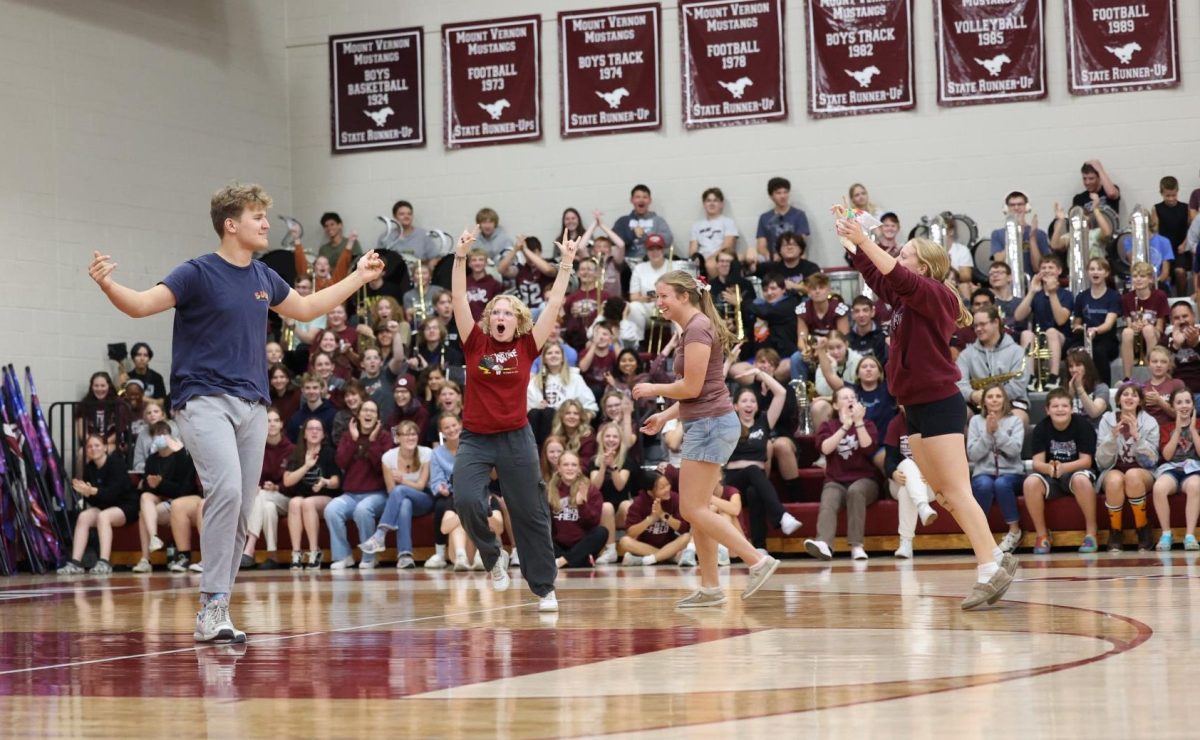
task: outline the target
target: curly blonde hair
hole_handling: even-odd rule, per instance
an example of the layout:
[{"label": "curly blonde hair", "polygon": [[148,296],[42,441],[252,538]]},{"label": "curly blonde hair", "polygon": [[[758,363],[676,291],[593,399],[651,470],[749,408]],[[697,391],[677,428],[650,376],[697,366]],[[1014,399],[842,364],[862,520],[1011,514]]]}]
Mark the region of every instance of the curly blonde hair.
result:
[{"label": "curly blonde hair", "polygon": [[514,334],[514,338],[522,336],[531,332],[533,327],[532,315],[528,307],[518,297],[508,294],[499,294],[490,299],[483,310],[479,325],[484,334],[490,334],[490,316],[496,303],[501,300],[508,301],[517,319],[517,326]]},{"label": "curly blonde hair", "polygon": [[210,204],[210,214],[214,229],[219,237],[224,237],[224,222],[228,219],[238,219],[247,207],[260,207],[268,210],[272,205],[272,200],[262,187],[256,184],[243,185],[238,183],[230,183],[213,194]]}]

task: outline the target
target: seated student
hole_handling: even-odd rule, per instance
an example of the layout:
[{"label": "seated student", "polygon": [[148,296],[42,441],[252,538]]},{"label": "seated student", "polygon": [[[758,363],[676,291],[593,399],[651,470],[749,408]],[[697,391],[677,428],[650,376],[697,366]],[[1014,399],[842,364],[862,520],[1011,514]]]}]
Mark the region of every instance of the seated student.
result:
[{"label": "seated student", "polygon": [[626,515],[632,500],[632,495],[641,485],[640,475],[629,449],[628,440],[619,422],[608,421],[601,424],[597,430],[598,450],[589,472],[590,484],[600,490],[603,500],[601,523],[609,533],[609,538],[603,551],[596,560],[596,564],[613,564],[618,560],[616,534],[619,529],[625,529]]},{"label": "seated student", "polygon": [[886,365],[888,354],[888,346],[887,335],[883,328],[875,322],[875,303],[869,298],[860,294],[852,301],[850,313],[851,324],[847,339],[850,349],[863,356],[872,355],[878,358],[882,365]]},{"label": "seated student", "polygon": [[[1003,262],[994,262],[989,268],[988,289],[992,292],[994,304],[999,308],[1005,331],[1016,337],[1020,338],[1027,328],[1027,322],[1019,322],[1013,317],[1016,307],[1020,304],[1022,299],[1013,295],[1013,279],[1011,267]],[[1022,347],[1026,344],[1023,340]]]},{"label": "seated student", "polygon": [[[326,328],[318,333],[312,348],[312,352],[323,351],[329,354],[336,360],[336,364],[340,367],[352,366],[356,368],[359,362],[359,356],[358,351],[361,338],[357,329],[350,325],[346,307],[341,304],[336,304],[326,315]],[[322,348],[323,336],[325,331],[332,332],[337,340],[332,351],[327,343]],[[343,372],[338,374],[342,377],[350,377]]]},{"label": "seated student", "polygon": [[128,379],[141,381],[145,398],[164,402],[167,396],[167,387],[162,375],[148,366],[155,354],[146,342],[136,342],[129,351],[134,367],[129,371]]},{"label": "seated student", "polygon": [[[128,423],[123,417],[123,412],[112,380],[108,373],[102,371],[93,373],[89,381],[89,390],[80,403],[76,419],[76,434],[78,439],[85,440],[88,434],[100,434],[106,442],[109,452],[117,450],[118,434]],[[81,450],[83,454],[79,459],[79,468],[84,467],[87,451]]]},{"label": "seated student", "polygon": [[1146,496],[1155,483],[1151,470],[1159,459],[1160,429],[1155,419],[1143,410],[1143,391],[1136,383],[1125,383],[1118,391],[1115,409],[1104,414],[1098,430],[1096,460],[1101,472],[1099,484],[1104,493],[1110,524],[1108,552],[1121,552],[1123,543],[1122,515],[1127,500],[1133,510],[1139,551],[1151,550],[1151,529],[1147,518]]},{"label": "seated student", "polygon": [[[887,429],[896,415],[898,410],[895,398],[891,394],[887,387],[883,363],[876,356],[870,355],[862,358],[858,364],[857,377],[854,386],[860,402],[866,410],[866,419],[870,420],[877,429]],[[882,471],[884,462],[883,451],[879,450],[874,458],[878,468]]]},{"label": "seated student", "polygon": [[681,518],[678,493],[672,490],[670,482],[665,476],[657,472],[647,474],[646,489],[639,492],[629,508],[625,523],[625,534],[618,545],[623,553],[622,566],[650,565],[674,560],[683,566],[680,556],[691,541],[688,523]]},{"label": "seated student", "polygon": [[[1038,270],[1042,258],[1050,254],[1051,249],[1048,236],[1045,231],[1038,228],[1036,215],[1029,212],[1028,197],[1020,191],[1012,191],[1005,196],[1006,215],[1012,215],[1017,218],[1022,240],[1021,250],[1024,257],[1024,273],[1030,276]],[[1007,259],[1005,249],[1005,228],[993,230],[990,236],[991,252],[993,264],[1005,264]],[[1012,312],[1006,308],[1006,315]],[[1008,272],[1011,277],[1011,265]]]},{"label": "seated student", "polygon": [[433,317],[436,299],[446,290],[441,287],[431,284],[432,276],[432,270],[423,263],[419,261],[414,268],[414,286],[402,295],[401,302],[405,318],[410,324],[415,324],[418,317],[422,314],[426,317]]},{"label": "seated student", "polygon": [[533,312],[537,312],[545,305],[545,295],[554,278],[558,268],[543,257],[543,248],[539,238],[532,236],[518,238],[513,248],[500,259],[497,266],[500,273],[515,289],[517,294]]},{"label": "seated student", "polygon": [[1009,530],[999,544],[1001,552],[1010,553],[1020,546],[1024,535],[1020,523],[1017,495],[1023,484],[1024,464],[1021,457],[1026,424],[1015,414],[1003,385],[993,384],[984,388],[979,413],[969,419],[967,438],[967,454],[971,467],[973,495],[986,515],[990,511],[993,501],[998,505]]},{"label": "seated student", "polygon": [[374,534],[359,546],[363,553],[376,554],[386,550],[386,536],[389,531],[395,531],[398,556],[396,569],[415,568],[412,539],[412,519],[432,512],[435,498],[428,490],[431,471],[432,448],[419,445],[420,431],[416,424],[410,421],[400,422],[393,432],[396,446],[384,453],[381,459],[383,480],[389,492],[387,502]]},{"label": "seated student", "polygon": [[827,461],[817,527],[817,538],[804,541],[807,554],[823,560],[832,560],[832,546],[836,533],[838,512],[844,505],[847,511],[847,536],[853,560],[866,560],[868,556],[863,546],[866,508],[878,499],[879,490],[873,458],[878,442],[878,434],[873,424],[865,418],[865,408],[858,402],[854,387],[847,385],[837,391],[834,397],[837,415],[823,423],[817,433],[818,449]]},{"label": "seated student", "polygon": [[192,532],[202,533],[204,524],[203,519],[204,497],[198,493],[179,497],[173,500],[170,509],[170,527],[173,541],[177,551],[176,557],[168,563],[168,570],[173,573],[203,573],[203,564],[198,560],[192,561]]},{"label": "seated student", "polygon": [[1116,323],[1122,311],[1120,294],[1108,286],[1111,268],[1107,260],[1101,257],[1093,257],[1088,263],[1089,288],[1076,295],[1073,313],[1073,336],[1067,346],[1084,346],[1090,338],[1092,346],[1092,355],[1101,381],[1106,385],[1111,385],[1111,364],[1118,354]]},{"label": "seated student", "polygon": [[[481,318],[484,308],[489,300],[503,291],[503,286],[500,281],[487,272],[488,251],[481,247],[475,247],[468,253],[467,290],[467,294],[473,317],[477,322]],[[483,236],[481,231],[477,241]]]},{"label": "seated student", "polygon": [[515,241],[505,230],[500,227],[500,219],[498,213],[490,207],[485,207],[477,211],[475,222],[479,227],[479,231],[476,242],[487,257],[497,263],[514,247]]},{"label": "seated student", "polygon": [[[781,177],[773,177],[768,180],[767,188],[772,204],[772,209],[760,214],[756,230],[756,239],[753,249],[748,244],[744,259],[748,271],[754,272],[758,263],[774,260],[778,254],[780,241],[784,233],[805,236],[811,232],[805,212],[792,206],[790,202],[791,183],[788,179]],[[776,247],[776,255],[769,252],[770,247]]]},{"label": "seated student", "polygon": [[734,405],[742,430],[741,436],[725,467],[726,483],[740,491],[749,508],[750,538],[755,548],[766,552],[768,523],[781,529],[786,536],[792,535],[802,524],[782,507],[778,493],[767,474],[768,448],[772,431],[783,409],[788,390],[763,370],[755,369],[737,379],[740,383],[758,380],[767,384],[772,394],[770,406],[761,413],[755,389],[748,387],[739,388],[734,397]]},{"label": "seated student", "polygon": [[562,310],[562,334],[564,341],[582,353],[586,348],[589,330],[598,317],[603,303],[610,297],[603,290],[602,280],[598,273],[596,263],[588,258],[579,261],[577,269],[579,281],[579,288],[564,299]]},{"label": "seated student", "polygon": [[271,406],[277,409],[281,418],[286,423],[298,411],[301,400],[301,391],[293,382],[292,371],[282,364],[269,365],[268,373],[270,389],[270,400]]},{"label": "seated student", "polygon": [[813,275],[821,272],[820,266],[805,258],[807,247],[805,237],[791,232],[785,232],[778,237],[775,247],[779,257],[778,261],[770,263],[770,272],[784,277],[786,290],[801,301],[808,293],[807,279]]},{"label": "seated student", "polygon": [[464,361],[461,349],[449,341],[446,329],[437,317],[430,317],[421,323],[412,357],[406,360],[411,372],[418,373],[430,367],[438,367],[445,368],[462,365]]},{"label": "seated student", "polygon": [[795,309],[796,317],[797,345],[802,349],[808,346],[808,337],[810,333],[817,337],[829,337],[834,330],[844,336],[849,333],[849,318],[850,308],[837,297],[831,295],[829,276],[822,272],[811,275],[805,281],[808,289],[807,298]]},{"label": "seated student", "polygon": [[[1173,252],[1173,248],[1169,240],[1158,233],[1158,222],[1155,212],[1151,210],[1148,225],[1148,255],[1155,285],[1165,289],[1170,283]],[[1126,264],[1133,264],[1132,243],[1132,234],[1126,233],[1120,240],[1118,245],[1119,253]]]},{"label": "seated student", "polygon": [[1170,402],[1170,398],[1177,389],[1188,388],[1183,380],[1173,377],[1175,366],[1171,350],[1164,345],[1151,347],[1147,361],[1151,376],[1142,384],[1146,411],[1153,416],[1161,428],[1175,421],[1175,412]]},{"label": "seated student", "polygon": [[394,368],[384,364],[379,349],[373,346],[368,346],[363,350],[362,373],[356,381],[365,391],[365,395],[375,401],[380,408],[383,418],[387,418],[393,410],[392,390],[399,373],[395,371],[407,372],[407,366],[402,362],[395,363]]},{"label": "seated student", "polygon": [[136,438],[145,425],[142,419],[146,400],[144,393],[144,387],[141,381],[136,379],[128,379],[118,393],[126,408],[125,416],[127,420],[125,444],[132,438]]},{"label": "seated student", "polygon": [[593,394],[593,407],[606,388],[605,376],[610,375],[614,368],[619,347],[615,344],[613,330],[607,323],[598,323],[593,327],[591,338],[583,348],[578,363],[578,368],[585,382]]},{"label": "seated student", "polygon": [[[336,465],[334,448],[327,442],[328,437],[324,427],[319,420],[314,418],[305,423],[303,432],[288,458],[282,482],[289,499],[288,510],[288,527],[292,545],[291,570],[320,569],[322,556],[319,540],[320,521],[327,506],[339,489],[342,474]],[[310,548],[301,562],[303,535],[307,535]]]},{"label": "seated student", "polygon": [[[309,364],[311,370],[316,371],[319,358],[323,355],[329,359],[331,368],[327,375],[322,369],[320,374],[327,379],[331,388],[340,388],[341,384],[360,373],[361,357],[345,340],[341,339],[331,330],[326,329],[319,332],[317,340],[313,346]],[[330,377],[337,378],[336,384]]]},{"label": "seated student", "polygon": [[596,453],[596,439],[591,427],[592,414],[584,408],[579,401],[568,400],[559,407],[551,424],[551,435],[557,436],[563,439],[566,445],[566,449],[578,455],[582,466],[589,468]]},{"label": "seated student", "polygon": [[1068,351],[1066,357],[1067,373],[1065,387],[1071,395],[1073,413],[1081,415],[1091,423],[1094,428],[1098,428],[1102,416],[1109,408],[1110,387],[1098,381],[1096,368],[1090,355],[1082,347]]},{"label": "seated student", "polygon": [[446,413],[450,413],[461,418],[463,411],[463,393],[460,386],[456,383],[448,379],[443,381],[438,391],[436,400],[430,409],[430,419],[425,426],[422,442],[428,446],[432,446],[436,442],[438,430],[436,420]]},{"label": "seated student", "polygon": [[[777,274],[769,274],[763,279],[762,286],[763,295],[749,303],[749,310],[754,318],[751,346],[751,350],[756,352],[766,349],[773,349],[781,358],[789,358],[797,351],[796,312],[797,303],[795,297],[785,289],[785,280]],[[790,368],[787,360],[779,364],[777,379],[787,380]]]},{"label": "seated student", "polygon": [[1168,497],[1182,490],[1187,497],[1184,550],[1200,550],[1195,531],[1200,514],[1200,435],[1197,429],[1194,398],[1185,387],[1173,391],[1169,398],[1175,419],[1161,426],[1160,436],[1162,464],[1156,469],[1153,487],[1153,497],[1162,532],[1155,549],[1159,551],[1169,551],[1173,544],[1173,535],[1170,524],[1170,508]]},{"label": "seated student", "polygon": [[[817,396],[811,402],[811,411],[814,425],[819,426],[833,414],[833,396],[839,388],[855,383],[861,356],[850,349],[844,334],[836,330],[831,332],[825,337],[818,339],[818,345],[814,354],[816,365],[812,379],[815,383]],[[807,378],[795,376],[796,369],[806,366],[797,353],[792,358],[793,380],[803,380]]]},{"label": "seated student", "polygon": [[282,421],[277,410],[271,407],[267,414],[267,436],[258,492],[246,524],[247,538],[241,561],[240,569],[255,568],[254,550],[260,535],[264,535],[268,556],[262,565],[263,569],[274,569],[280,567],[273,557],[278,548],[278,522],[279,516],[288,514],[290,501],[283,491],[283,479],[288,460],[294,448],[293,443],[282,435]]},{"label": "seated student", "polygon": [[[394,428],[403,421],[411,421],[417,424],[418,428],[423,430],[428,426],[431,413],[431,406],[423,401],[414,391],[417,383],[411,376],[406,375],[398,378],[393,389],[393,410],[386,424],[387,428]],[[438,388],[439,392],[445,382],[444,377]],[[436,411],[436,401],[432,405]]]},{"label": "seated student", "polygon": [[1121,295],[1122,313],[1127,325],[1121,330],[1120,349],[1124,378],[1131,377],[1135,359],[1135,337],[1140,336],[1143,342],[1142,352],[1159,344],[1170,311],[1165,293],[1153,285],[1153,270],[1147,263],[1136,263],[1131,270],[1133,289]]},{"label": "seated student", "polygon": [[[138,519],[138,498],[129,478],[125,462],[119,453],[110,453],[104,436],[92,433],[86,437],[84,447],[86,462],[83,469],[83,478],[72,479],[72,488],[82,499],[83,507],[76,520],[71,558],[56,571],[60,575],[76,575],[86,573],[99,576],[112,575],[112,567],[110,562],[114,530]],[[90,531],[95,528],[99,539],[99,558],[94,566],[86,572],[81,562],[88,543]]]},{"label": "seated student", "polygon": [[899,546],[893,556],[900,559],[912,559],[916,524],[919,516],[922,526],[929,526],[939,517],[930,504],[934,499],[934,495],[912,457],[908,439],[907,422],[902,413],[893,418],[888,427],[883,444],[885,451],[884,472],[889,482],[889,493],[899,503],[898,532],[900,540]]},{"label": "seated student", "polygon": [[[1060,286],[1060,276],[1066,266],[1061,255],[1051,253],[1042,260],[1039,271],[1031,277],[1027,293],[1014,311],[1014,318],[1019,321],[1031,320],[1031,332],[1044,331],[1050,353],[1047,384],[1051,388],[1057,386],[1063,348],[1067,337],[1070,333],[1070,311],[1074,303],[1071,291]],[[1023,338],[1022,344],[1027,344],[1026,339],[1033,339],[1031,335]]]},{"label": "seated student", "polygon": [[330,436],[337,409],[326,397],[327,386],[324,380],[314,373],[308,373],[301,377],[301,395],[302,401],[298,410],[288,421],[286,431],[289,440],[295,443],[302,428],[306,426],[308,419],[315,419],[321,422],[326,436]]},{"label": "seated student", "polygon": [[[1088,253],[1089,257],[1106,255],[1113,236],[1114,226],[1102,209],[1099,194],[1095,193],[1086,194],[1080,193],[1073,204],[1084,207],[1086,212]],[[1054,205],[1055,219],[1051,229],[1050,245],[1053,252],[1065,257],[1069,248],[1071,237],[1069,214],[1056,201]]]},{"label": "seated student", "polygon": [[169,524],[173,500],[195,495],[197,487],[197,473],[190,455],[166,421],[160,420],[153,424],[150,430],[153,439],[150,449],[151,453],[145,464],[145,474],[139,485],[139,531],[142,557],[132,570],[137,573],[148,573],[152,571],[148,554],[163,548],[164,544],[158,535],[158,526]]},{"label": "seated student", "polygon": [[707,275],[711,276],[716,274],[716,255],[721,250],[735,250],[738,237],[738,230],[735,222],[723,213],[725,202],[724,193],[718,187],[709,187],[702,194],[702,204],[705,214],[705,219],[694,223],[691,228],[688,250],[688,256],[695,259],[698,254]]},{"label": "seated student", "polygon": [[[445,538],[454,555],[451,567],[454,572],[462,572],[470,570],[484,570],[482,559],[472,539],[468,537],[454,508],[452,506],[445,510],[437,530],[438,535]],[[494,493],[488,496],[489,513],[488,518],[489,529],[500,539],[505,531],[501,500]],[[427,560],[426,567],[432,569]]]},{"label": "seated student", "polygon": [[[351,380],[342,388],[342,406],[334,416],[331,435],[333,444],[336,448],[347,429],[350,421],[356,417],[363,402],[368,399],[367,391],[355,380]],[[377,407],[380,405],[376,402]]]},{"label": "seated student", "polygon": [[[382,473],[382,456],[392,445],[392,437],[387,432],[378,416],[378,407],[368,399],[361,405],[357,417],[350,422],[347,433],[338,444],[335,459],[342,472],[342,494],[325,506],[324,517],[330,532],[332,560],[330,570],[342,570],[353,567],[355,563],[347,534],[347,519],[354,518],[360,542],[364,541],[375,531],[377,518],[386,504],[387,494]],[[373,569],[377,564],[373,553],[364,552],[359,569]]]},{"label": "seated student", "polygon": [[[770,435],[768,462],[777,467],[784,481],[794,480],[799,474],[797,451],[793,438],[799,419],[795,391],[786,394],[783,408]],[[771,377],[778,379],[780,362],[779,356],[774,350],[768,348],[756,351],[752,364],[740,362],[733,363],[727,372],[727,377],[738,378],[750,377],[756,369]],[[773,397],[770,386],[761,381],[752,381],[749,385],[755,392],[760,409],[769,406]]]},{"label": "seated student", "polygon": [[591,566],[604,547],[609,535],[607,530],[600,524],[604,499],[600,492],[582,472],[580,456],[568,449],[560,456],[557,470],[547,485],[547,495],[552,517],[552,535],[559,568]]},{"label": "seated student", "polygon": [[972,325],[978,340],[965,347],[956,360],[961,376],[957,382],[957,386],[964,400],[977,409],[982,407],[983,390],[971,387],[996,376],[1015,375],[1004,382],[1005,393],[1015,413],[1025,426],[1029,424],[1029,400],[1026,377],[1019,372],[1025,364],[1025,354],[1009,334],[1004,332],[997,307],[974,311]]},{"label": "seated student", "polygon": [[1096,552],[1096,495],[1093,463],[1096,447],[1096,433],[1091,424],[1071,412],[1071,394],[1064,388],[1055,388],[1046,395],[1047,417],[1034,427],[1032,441],[1033,473],[1024,479],[1023,490],[1025,503],[1036,530],[1034,554],[1050,553],[1052,540],[1045,521],[1045,501],[1073,494],[1085,518],[1086,534],[1078,552],[1087,553]]},{"label": "seated student", "polygon": [[166,420],[165,413],[163,406],[159,401],[152,399],[145,399],[142,417],[143,425],[134,442],[133,453],[133,463],[130,472],[139,473],[144,473],[146,461],[152,453],[151,448],[154,439],[150,429],[156,422],[167,421],[171,436],[178,439],[180,435],[178,428],[173,420]]},{"label": "seated student", "polygon": [[535,438],[540,443],[549,434],[554,414],[563,403],[569,400],[579,401],[585,409],[594,413],[599,410],[595,396],[578,369],[567,365],[562,343],[547,341],[540,354],[541,366],[537,371],[532,373],[527,390],[527,412]]},{"label": "seated student", "polygon": [[444,569],[449,564],[446,557],[448,533],[444,531],[443,525],[448,514],[453,513],[453,468],[460,441],[462,426],[459,417],[452,414],[444,414],[438,418],[438,429],[443,443],[433,448],[430,458],[430,473],[429,488],[433,498],[433,513],[435,554],[425,561],[424,568],[430,570]]}]

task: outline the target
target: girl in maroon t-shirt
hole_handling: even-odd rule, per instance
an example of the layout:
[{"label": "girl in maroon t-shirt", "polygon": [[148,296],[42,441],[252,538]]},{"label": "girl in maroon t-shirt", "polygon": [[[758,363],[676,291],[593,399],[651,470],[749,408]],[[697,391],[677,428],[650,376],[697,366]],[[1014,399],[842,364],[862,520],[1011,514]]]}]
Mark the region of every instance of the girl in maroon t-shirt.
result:
[{"label": "girl in maroon t-shirt", "polygon": [[574,452],[566,451],[560,457],[557,471],[550,481],[547,492],[547,498],[552,517],[552,535],[557,567],[591,567],[607,541],[609,532],[601,523],[603,496],[582,471],[579,457]]},{"label": "girl in maroon t-shirt", "polygon": [[620,548],[624,553],[622,564],[627,566],[640,565],[651,565],[672,560],[684,550],[691,541],[688,523],[681,518],[678,494],[672,490],[669,480],[662,474],[655,472],[648,474],[648,488],[638,493],[629,509],[625,522],[626,534],[620,539]]},{"label": "girl in maroon t-shirt", "polygon": [[453,314],[466,360],[466,394],[463,406],[463,432],[453,472],[456,512],[491,574],[493,589],[501,592],[509,587],[508,557],[488,523],[487,489],[493,467],[510,516],[516,546],[520,549],[519,567],[532,592],[540,597],[539,611],[556,612],[558,608],[554,586],[557,570],[548,509],[539,472],[538,451],[526,416],[526,397],[531,365],[554,329],[563,301],[578,243],[564,236],[558,273],[536,325],[528,308],[516,296],[496,295],[487,301],[477,326],[468,298],[466,266],[468,253],[478,234],[478,226],[461,234],[456,247],[452,276]]},{"label": "girl in maroon t-shirt", "polygon": [[977,580],[961,607],[969,609],[998,601],[1010,586],[1017,567],[1017,559],[997,548],[983,511],[972,495],[969,466],[965,450],[966,407],[954,384],[961,378],[949,351],[949,339],[957,327],[972,321],[958,296],[942,282],[951,269],[946,249],[926,239],[910,239],[895,258],[872,241],[843,205],[833,207],[841,243],[872,290],[894,308],[887,372],[888,387],[905,411],[913,458],[945,509],[950,512],[969,539],[977,560]]}]

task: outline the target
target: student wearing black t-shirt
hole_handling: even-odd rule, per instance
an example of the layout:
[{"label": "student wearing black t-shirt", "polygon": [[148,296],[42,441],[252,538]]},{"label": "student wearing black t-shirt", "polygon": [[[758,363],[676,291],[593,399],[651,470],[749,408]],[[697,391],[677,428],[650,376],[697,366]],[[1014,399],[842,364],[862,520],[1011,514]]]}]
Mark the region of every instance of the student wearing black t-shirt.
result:
[{"label": "student wearing black t-shirt", "polygon": [[804,237],[792,232],[785,232],[779,236],[777,243],[778,261],[771,267],[771,271],[784,277],[786,289],[799,299],[803,299],[807,294],[808,290],[806,282],[808,277],[822,271],[817,263],[805,259],[806,247]]},{"label": "student wearing black t-shirt", "polygon": [[741,388],[735,398],[735,407],[742,429],[741,436],[725,468],[725,483],[739,490],[748,505],[752,545],[766,553],[767,522],[779,527],[786,536],[791,536],[802,524],[783,508],[778,493],[768,478],[766,470],[771,432],[783,409],[788,392],[780,383],[763,370],[754,369],[737,379],[744,383],[758,381],[767,385],[772,394],[770,405],[765,413],[760,413],[758,399],[754,388]]},{"label": "student wearing black t-shirt", "polygon": [[[289,534],[292,545],[291,569],[296,570],[303,568],[316,569],[321,568],[322,551],[319,544],[320,525],[326,506],[339,491],[341,472],[336,465],[334,448],[326,441],[325,429],[319,419],[311,418],[306,423],[287,462],[287,469],[283,475],[284,492],[289,496],[288,519]],[[303,534],[307,534],[310,547],[305,560],[301,562],[301,543]]]},{"label": "student wearing black t-shirt", "polygon": [[1088,261],[1087,270],[1090,286],[1075,296],[1072,314],[1073,334],[1067,349],[1085,345],[1091,339],[1092,355],[1100,380],[1106,385],[1111,385],[1111,365],[1120,352],[1116,324],[1122,311],[1120,295],[1107,285],[1111,274],[1111,267],[1105,258],[1093,257]]},{"label": "student wearing black t-shirt", "polygon": [[1158,233],[1171,243],[1173,258],[1173,283],[1176,296],[1188,295],[1188,273],[1192,265],[1193,255],[1187,247],[1186,239],[1189,223],[1189,212],[1188,205],[1178,200],[1179,186],[1177,179],[1171,175],[1160,179],[1160,194],[1164,200],[1154,205],[1154,212],[1158,225]]},{"label": "student wearing black t-shirt", "polygon": [[1032,441],[1033,457],[1033,472],[1024,480],[1023,493],[1028,511],[1036,529],[1034,554],[1050,553],[1052,541],[1046,525],[1045,501],[1073,494],[1085,518],[1086,534],[1078,552],[1089,553],[1097,551],[1096,491],[1093,464],[1097,441],[1096,432],[1090,423],[1081,416],[1073,414],[1071,394],[1066,388],[1055,388],[1047,394],[1047,417],[1034,428]]},{"label": "student wearing black t-shirt", "polygon": [[1103,165],[1097,158],[1085,162],[1081,168],[1082,182],[1085,190],[1075,195],[1072,200],[1072,207],[1078,206],[1090,211],[1092,207],[1092,195],[1097,194],[1101,205],[1107,205],[1119,214],[1121,194],[1119,187],[1115,185],[1105,170]]}]

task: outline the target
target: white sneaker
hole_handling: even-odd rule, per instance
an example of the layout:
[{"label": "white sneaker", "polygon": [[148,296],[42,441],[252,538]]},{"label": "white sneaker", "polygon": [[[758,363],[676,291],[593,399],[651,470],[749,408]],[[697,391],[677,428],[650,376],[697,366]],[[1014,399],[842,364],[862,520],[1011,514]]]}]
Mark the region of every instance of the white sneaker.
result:
[{"label": "white sneaker", "polygon": [[155,552],[160,550],[164,548],[164,543],[162,539],[157,535],[153,535],[150,540],[149,546],[150,552]]},{"label": "white sneaker", "polygon": [[780,521],[780,527],[783,533],[787,536],[791,535],[800,528],[801,522],[789,513],[786,511]]},{"label": "white sneaker", "polygon": [[1024,535],[1024,531],[1018,530],[1015,532],[1011,531],[1007,533],[998,546],[1001,551],[1007,553],[1013,552],[1019,547]]},{"label": "white sneaker", "polygon": [[642,565],[643,562],[642,557],[631,552],[626,552],[621,562],[623,566],[637,566]]},{"label": "white sneaker", "polygon": [[894,552],[894,557],[901,559],[911,559],[913,556],[912,541],[910,538],[901,538],[899,547]]},{"label": "white sneaker", "polygon": [[610,545],[607,545],[600,555],[596,558],[595,563],[597,565],[604,565],[616,563],[618,559],[615,543]]},{"label": "white sneaker", "polygon": [[760,554],[763,557],[770,557],[769,552],[764,548],[756,548],[756,552]]},{"label": "white sneaker", "polygon": [[[501,557],[498,558],[491,571],[492,591],[501,592],[506,591],[511,584],[511,580],[507,572],[507,558],[501,550]],[[481,568],[482,570],[482,562],[480,559]]]},{"label": "white sneaker", "polygon": [[484,565],[480,552],[476,551],[474,559],[470,566],[470,570],[475,571],[480,571],[484,570]]},{"label": "white sneaker", "polygon": [[928,526],[932,524],[937,520],[938,516],[937,512],[926,502],[918,507],[918,515],[923,526]]},{"label": "white sneaker", "polygon": [[689,548],[680,553],[679,567],[695,567],[697,564],[697,554],[695,550]]},{"label": "white sneaker", "polygon": [[194,633],[194,639],[199,642],[214,642],[218,643],[245,642],[247,635],[234,627],[229,616],[229,603],[226,598],[212,600],[201,608],[197,615]]},{"label": "white sneaker", "polygon": [[729,551],[727,547],[723,545],[718,545],[717,554],[717,563],[719,567],[729,566],[731,564]]},{"label": "white sneaker", "polygon": [[454,560],[453,569],[456,572],[462,572],[470,570],[470,563],[467,558],[465,552],[459,552]]},{"label": "white sneaker", "polygon": [[423,567],[430,570],[436,570],[445,569],[448,564],[444,554],[439,552],[434,552],[436,553],[425,561]]},{"label": "white sneaker", "polygon": [[364,558],[358,563],[358,570],[371,570],[376,568],[378,563],[377,558]]},{"label": "white sneaker", "polygon": [[832,560],[832,554],[828,545],[823,541],[812,539],[807,539],[804,543],[805,551],[811,556],[826,561]]},{"label": "white sneaker", "polygon": [[817,460],[813,463],[813,467],[824,468],[826,467],[826,459],[824,455],[820,455]]},{"label": "white sneaker", "polygon": [[353,556],[348,556],[343,559],[331,562],[330,566],[330,570],[340,571],[352,568],[356,565]]},{"label": "white sneaker", "polygon": [[517,547],[513,547],[510,554],[509,559],[509,563],[510,567],[519,567],[519,559]]},{"label": "white sneaker", "polygon": [[851,556],[852,560],[868,560],[868,555],[865,550],[861,545],[853,545],[851,548]]},{"label": "white sneaker", "polygon": [[135,573],[151,573],[153,569],[147,558],[141,558],[137,564],[133,567],[132,571]]},{"label": "white sneaker", "polygon": [[203,563],[196,562],[198,563],[192,563],[188,566],[188,570],[195,573],[203,573],[204,569]]},{"label": "white sneaker", "polygon": [[540,598],[538,606],[538,611],[547,613],[558,612],[558,604],[555,591],[551,591],[550,593]]}]

